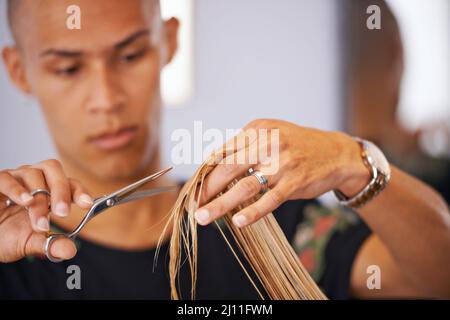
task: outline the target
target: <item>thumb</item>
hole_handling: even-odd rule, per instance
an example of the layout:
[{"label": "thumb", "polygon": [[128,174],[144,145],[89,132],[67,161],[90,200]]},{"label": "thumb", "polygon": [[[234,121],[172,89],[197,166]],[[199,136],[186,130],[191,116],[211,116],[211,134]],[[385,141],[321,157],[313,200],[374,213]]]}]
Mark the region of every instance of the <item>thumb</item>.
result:
[{"label": "thumb", "polygon": [[[56,258],[67,260],[73,258],[76,254],[77,250],[75,245],[73,241],[67,238],[58,238],[51,244],[50,249],[50,254]],[[46,238],[44,234],[40,233],[32,233],[26,244],[25,249],[25,256],[45,256],[44,245],[45,247]]]}]

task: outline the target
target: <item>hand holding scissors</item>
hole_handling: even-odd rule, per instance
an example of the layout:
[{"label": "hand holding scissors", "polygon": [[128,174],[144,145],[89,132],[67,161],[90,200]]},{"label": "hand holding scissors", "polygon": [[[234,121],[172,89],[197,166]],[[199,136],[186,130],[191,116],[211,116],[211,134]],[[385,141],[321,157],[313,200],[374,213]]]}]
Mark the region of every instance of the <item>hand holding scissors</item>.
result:
[{"label": "hand holding scissors", "polygon": [[55,262],[59,262],[63,260],[51,255],[50,248],[53,242],[58,238],[65,237],[74,240],[79,233],[90,220],[102,212],[109,208],[132,201],[138,200],[144,197],[155,195],[161,193],[175,190],[177,186],[172,186],[149,189],[141,191],[135,191],[145,184],[158,178],[173,168],[168,168],[149,176],[110,194],[94,199],[94,203],[78,226],[71,232],[67,234],[63,233],[56,234],[52,234],[47,238],[44,249],[45,254],[50,261]]},{"label": "hand holding scissors", "polygon": [[[176,187],[165,187],[136,191],[143,185],[158,178],[168,172],[171,168],[160,171],[110,194],[96,198],[93,202],[84,201],[88,196],[79,183],[75,180],[66,177],[53,160],[48,160],[34,166],[23,166],[14,170],[0,171],[0,262],[12,262],[20,259],[28,255],[45,255],[50,261],[57,262],[64,260],[51,254],[50,249],[57,239],[65,238],[73,240],[90,220],[105,210],[114,206],[176,189]],[[48,231],[41,228],[37,222],[50,213],[55,214],[55,210],[62,199],[74,202],[80,207],[90,208],[79,225],[70,233],[50,234],[46,239],[44,231]],[[65,179],[68,186],[62,185]],[[28,199],[24,199],[23,195],[28,195]],[[62,248],[58,241],[58,249]],[[61,257],[68,258],[67,254]]]}]

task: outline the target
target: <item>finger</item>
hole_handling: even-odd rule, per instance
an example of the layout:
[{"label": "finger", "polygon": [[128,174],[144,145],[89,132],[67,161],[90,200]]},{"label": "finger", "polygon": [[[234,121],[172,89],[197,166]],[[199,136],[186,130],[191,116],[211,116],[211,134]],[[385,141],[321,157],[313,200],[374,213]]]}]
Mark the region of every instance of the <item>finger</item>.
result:
[{"label": "finger", "polygon": [[[34,195],[34,200],[32,204],[27,207],[30,218],[30,220],[33,230],[38,231],[45,232],[49,231],[49,223],[48,219],[49,209],[49,200],[47,195],[40,193]],[[26,188],[31,191],[37,189],[47,189],[47,187],[44,176],[41,170],[36,168],[28,167],[23,167],[16,170],[11,171],[11,174],[18,179],[20,179]]]},{"label": "finger", "polygon": [[277,186],[273,189],[268,190],[259,200],[243,209],[234,215],[232,219],[233,223],[238,227],[242,227],[246,226],[255,222],[264,216],[270,213],[280,206],[282,203],[288,199],[289,191],[290,190],[286,187]]},{"label": "finger", "polygon": [[251,144],[255,142],[257,138],[256,131],[247,129],[245,130],[241,130],[238,134],[227,141],[217,150],[213,153],[215,154],[224,155],[218,158],[219,161],[228,156],[239,151],[244,148],[248,148]]},{"label": "finger", "polygon": [[[50,254],[56,258],[67,260],[73,258],[77,251],[76,247],[73,241],[67,238],[59,238],[54,241],[50,247]],[[44,234],[40,233],[33,233],[28,240],[25,246],[25,256],[40,256],[44,258],[45,254],[44,245],[45,247],[46,238]]]},{"label": "finger", "polygon": [[93,199],[91,197],[86,191],[79,181],[78,181],[74,179],[69,179],[70,187],[71,185],[72,198],[75,203],[82,208],[86,208],[87,209],[91,207],[93,203]]},{"label": "finger", "polygon": [[26,188],[21,184],[8,172],[2,171],[0,174],[0,193],[12,200],[17,204],[23,206],[28,206],[35,201],[34,199]]},{"label": "finger", "polygon": [[199,203],[200,206],[206,203],[222,191],[235,179],[245,174],[247,170],[257,164],[257,159],[255,159],[254,154],[257,153],[257,144],[253,144],[248,148],[244,148],[233,154],[229,155],[209,173],[204,182],[204,185]]},{"label": "finger", "polygon": [[236,185],[222,195],[213,200],[201,208],[198,209],[195,214],[195,218],[200,225],[206,225],[219,218],[238,206],[240,204],[250,199],[259,193],[263,187],[253,175],[240,179]]},{"label": "finger", "polygon": [[59,161],[55,160],[46,160],[32,167],[35,167],[41,169],[43,173],[51,195],[51,212],[58,216],[63,217],[68,215],[70,211],[70,206],[72,198],[71,187],[68,179],[63,171],[62,166]]}]

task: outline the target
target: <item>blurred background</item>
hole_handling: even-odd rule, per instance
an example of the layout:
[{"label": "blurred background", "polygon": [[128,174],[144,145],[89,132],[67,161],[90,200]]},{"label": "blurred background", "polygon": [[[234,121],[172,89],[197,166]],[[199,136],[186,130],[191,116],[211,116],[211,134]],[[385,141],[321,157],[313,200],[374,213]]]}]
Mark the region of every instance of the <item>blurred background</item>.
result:
[{"label": "blurred background", "polygon": [[[445,0],[433,0],[425,2],[418,0],[391,0],[387,1],[361,0],[349,0],[344,29],[346,44],[343,49],[345,53],[346,101],[344,108],[346,112],[344,129],[351,134],[368,139],[376,143],[386,154],[390,162],[430,184],[443,194],[449,203],[450,197],[450,22],[450,2]],[[375,4],[379,9],[381,21],[380,29],[368,29],[367,20],[370,15],[367,8]]]},{"label": "blurred background", "polygon": [[[193,132],[194,121],[201,120],[204,128],[235,129],[240,128],[253,119],[263,117],[271,117],[289,120],[297,123],[325,129],[335,129],[340,126],[342,101],[341,74],[341,57],[338,7],[328,0],[312,1],[284,0],[280,2],[271,0],[190,0],[193,5],[181,7],[191,11],[183,15],[192,17],[189,27],[193,34],[180,40],[180,51],[184,52],[184,65],[191,64],[193,69],[186,68],[181,64],[178,75],[168,74],[172,87],[163,82],[164,100],[168,103],[163,116],[163,154],[169,162],[172,143],[170,137],[174,129],[183,128]],[[0,158],[0,168],[7,168],[56,156],[38,107],[30,100],[22,96],[11,84],[1,63],[0,72],[0,95],[1,99],[0,118],[0,145],[2,150]],[[162,0],[162,10],[165,17],[177,11],[173,3],[184,3],[188,0]],[[5,1],[1,0],[2,45],[9,40],[5,19]],[[175,168],[174,174],[185,177],[192,173],[198,165],[180,165]],[[181,29],[186,28],[186,18],[181,20]],[[177,95],[173,100],[167,93]],[[191,46],[191,51],[186,52],[186,46]],[[180,87],[184,94],[178,95]],[[179,63],[179,55],[174,62]]]},{"label": "blurred background", "polygon": [[[381,146],[392,162],[432,184],[442,192],[448,194],[450,179],[449,159],[450,149],[450,2],[446,0],[390,0],[386,3],[382,1],[350,0],[161,0],[163,16],[168,17],[175,15],[181,19],[180,50],[173,64],[164,71],[162,89],[165,105],[163,115],[163,155],[166,162],[170,163],[170,152],[175,143],[171,138],[172,131],[182,128],[194,133],[194,121],[202,120],[203,131],[212,128],[223,130],[240,128],[255,118],[273,118],[284,119],[301,125],[329,130],[341,130],[372,140]],[[21,95],[11,84],[1,63],[0,68],[0,168],[10,168],[44,159],[57,157],[38,106],[30,99]],[[368,30],[366,23],[369,15],[367,7],[374,4],[381,8],[381,30]],[[9,31],[6,26],[6,1],[0,0],[0,47],[10,42]],[[195,170],[197,164],[176,166],[174,174],[185,179]]]}]

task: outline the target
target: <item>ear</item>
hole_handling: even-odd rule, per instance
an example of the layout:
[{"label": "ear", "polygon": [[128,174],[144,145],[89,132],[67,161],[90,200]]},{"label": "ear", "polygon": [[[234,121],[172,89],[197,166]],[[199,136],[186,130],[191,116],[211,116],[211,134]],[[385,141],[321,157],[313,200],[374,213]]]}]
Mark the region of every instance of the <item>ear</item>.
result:
[{"label": "ear", "polygon": [[164,39],[166,52],[165,65],[170,63],[172,60],[178,48],[178,36],[179,24],[179,20],[175,18],[170,18],[172,19],[166,20],[164,22],[164,31],[165,39]]},{"label": "ear", "polygon": [[8,73],[11,80],[23,93],[27,94],[31,94],[31,89],[26,76],[25,68],[22,57],[17,47],[5,47],[2,51],[2,57]]}]

